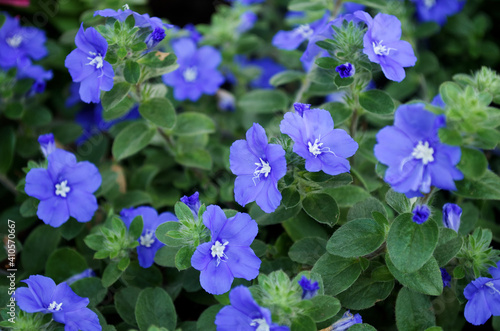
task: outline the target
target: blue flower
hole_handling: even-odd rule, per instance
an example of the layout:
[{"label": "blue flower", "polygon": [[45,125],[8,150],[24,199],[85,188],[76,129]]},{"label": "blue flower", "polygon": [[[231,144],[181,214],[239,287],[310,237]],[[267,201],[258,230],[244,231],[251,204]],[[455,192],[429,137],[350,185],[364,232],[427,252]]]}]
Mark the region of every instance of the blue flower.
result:
[{"label": "blue flower", "polygon": [[115,19],[121,22],[125,21],[128,16],[133,15],[135,20],[135,26],[141,28],[149,28],[153,31],[158,28],[163,29],[163,27],[169,29],[175,26],[169,24],[163,23],[160,18],[156,17],[150,17],[147,13],[142,15],[129,9],[128,5],[125,5],[123,10],[119,9],[116,11],[112,9],[108,9],[100,10],[95,11],[93,16],[110,17]]},{"label": "blue flower", "polygon": [[197,43],[203,39],[203,35],[199,32],[198,32],[193,24],[189,23],[190,24],[186,24],[183,28],[184,30],[188,31],[189,35],[189,38],[195,42],[196,43]]},{"label": "blue flower", "polygon": [[355,154],[358,148],[358,144],[342,129],[334,129],[334,123],[331,115],[328,111],[321,109],[310,109],[306,106],[301,114],[299,110],[295,113],[286,113],[280,125],[281,132],[290,136],[294,142],[293,151],[305,159],[305,167],[307,171],[314,172],[323,171],[328,174],[335,175],[350,171],[350,163],[345,159]]},{"label": "blue flower", "polygon": [[377,140],[374,150],[374,154],[379,161],[388,166],[385,176],[385,181],[390,184],[395,191],[405,194],[409,197],[422,196],[421,193],[429,193],[431,185],[447,190],[456,190],[454,180],[463,180],[463,175],[456,167],[461,157],[461,151],[459,147],[449,146],[440,142],[438,135],[438,129],[445,126],[445,117],[436,115],[424,109],[424,104],[411,104],[409,105],[402,105],[396,110],[394,125],[383,128],[376,136]]},{"label": "blue flower", "polygon": [[30,94],[41,93],[45,90],[46,85],[46,81],[53,79],[53,74],[51,70],[46,70],[42,67],[38,65],[33,65],[29,59],[19,60],[18,65],[17,78],[22,79],[27,78],[35,80],[30,91]]},{"label": "blue flower", "polygon": [[431,212],[428,206],[424,204],[425,205],[419,205],[415,206],[414,210],[412,211],[413,215],[412,219],[414,223],[421,224],[427,221],[431,213]]},{"label": "blue flower", "polygon": [[80,273],[74,275],[65,280],[65,282],[69,285],[81,279],[92,277],[95,277],[96,275],[94,271],[90,268],[89,268],[87,269],[86,269]]},{"label": "blue flower", "polygon": [[56,286],[55,282],[50,278],[39,275],[32,275],[28,279],[21,281],[29,286],[16,289],[15,296],[16,301],[20,309],[28,313],[35,313],[40,312],[44,314],[52,314],[52,318],[57,322],[66,324],[65,330],[75,330],[96,331],[102,329],[99,323],[98,316],[88,308],[86,308],[89,303],[89,299],[77,296],[65,281]]},{"label": "blue flower", "polygon": [[465,0],[410,0],[415,3],[417,11],[417,16],[420,21],[434,21],[442,26],[446,23],[447,17],[455,14],[461,11],[465,4]]},{"label": "blue flower", "polygon": [[170,221],[178,221],[174,214],[169,212],[165,212],[159,215],[155,209],[151,207],[147,207],[143,206],[143,207],[123,209],[120,213],[121,218],[127,227],[128,228],[135,217],[142,216],[143,220],[143,230],[141,235],[138,240],[140,244],[137,248],[137,250],[139,265],[144,268],[148,268],[152,266],[156,252],[165,245],[157,239],[155,233],[158,226],[163,223]]},{"label": "blue flower", "polygon": [[200,282],[202,287],[210,294],[222,294],[230,290],[234,278],[243,278],[247,280],[251,280],[258,276],[261,261],[254,253],[250,246],[258,232],[258,228],[257,223],[247,214],[238,212],[235,216],[228,219],[220,207],[215,205],[209,205],[203,216],[203,223],[211,231],[211,241],[198,246],[191,259],[192,267],[200,271]]},{"label": "blue flower", "polygon": [[237,2],[241,4],[246,6],[259,3],[265,2],[267,0],[227,0],[230,2]]},{"label": "blue flower", "polygon": [[440,268],[443,283],[443,287],[451,287],[451,282],[452,278],[450,274],[447,272],[445,268]]},{"label": "blue flower", "polygon": [[76,36],[75,41],[77,48],[70,53],[66,58],[65,65],[68,69],[73,81],[80,84],[79,94],[82,100],[87,103],[93,102],[97,104],[100,100],[100,90],[107,91],[111,90],[113,86],[114,71],[110,63],[104,60],[108,46],[106,39],[101,35],[94,28],[90,27],[85,31],[82,24]]},{"label": "blue flower", "polygon": [[437,94],[433,99],[431,103],[431,105],[442,108],[445,108],[446,105],[443,100],[440,94]]},{"label": "blue flower", "polygon": [[76,115],[75,121],[82,127],[83,131],[81,136],[76,141],[77,145],[81,145],[92,137],[101,133],[102,132],[107,132],[110,128],[119,123],[124,121],[137,119],[141,117],[136,104],[127,114],[119,118],[108,121],[104,120],[102,115],[103,111],[102,105],[100,103],[94,106],[90,106],[86,107]]},{"label": "blue flower", "polygon": [[17,66],[19,62],[24,62],[29,59],[38,60],[44,57],[48,54],[47,50],[44,45],[46,41],[46,37],[43,31],[33,27],[20,27],[19,19],[11,17],[7,14],[4,13],[5,21],[0,30],[0,68],[7,69]]},{"label": "blue flower", "polygon": [[468,301],[465,307],[464,314],[465,317],[468,322],[474,325],[479,325],[483,324],[492,316],[500,316],[500,279],[495,279],[483,277],[479,277],[468,284],[464,290],[464,296]]},{"label": "blue flower", "polygon": [[500,261],[498,261],[496,267],[490,267],[488,270],[491,275],[493,279],[500,279]]},{"label": "blue flower", "polygon": [[443,223],[444,227],[449,228],[454,230],[458,233],[460,225],[460,219],[462,214],[462,210],[461,207],[455,204],[451,203],[446,203],[443,207]]},{"label": "blue flower", "polygon": [[40,145],[42,152],[46,158],[49,154],[50,154],[56,150],[56,146],[54,136],[52,133],[50,133],[39,136],[38,141]]},{"label": "blue flower", "polygon": [[257,20],[257,16],[254,12],[250,11],[245,11],[240,17],[240,23],[236,29],[239,34],[243,33],[251,29],[254,25]]},{"label": "blue flower", "polygon": [[340,74],[338,75],[342,78],[345,78],[353,76],[355,73],[355,68],[352,64],[347,62],[347,63],[338,66],[334,69]]},{"label": "blue flower", "polygon": [[342,12],[346,14],[351,13],[353,13],[357,11],[361,11],[365,9],[365,6],[363,5],[351,2],[343,2],[343,7]]},{"label": "blue flower", "polygon": [[194,194],[188,197],[186,195],[181,198],[180,201],[187,205],[191,210],[192,211],[195,218],[197,218],[199,210],[201,206],[201,203],[199,199],[199,192],[195,192]]},{"label": "blue flower", "polygon": [[349,310],[343,314],[342,318],[335,322],[331,327],[332,327],[331,331],[343,331],[348,329],[355,324],[363,323],[362,322],[362,318],[359,313],[355,315],[351,314]]},{"label": "blue flower", "polygon": [[198,100],[202,94],[206,94],[211,95],[215,94],[219,87],[224,82],[224,78],[217,68],[222,59],[220,53],[214,48],[210,46],[204,46],[198,49],[194,41],[188,38],[183,38],[173,42],[172,46],[178,59],[179,68],[172,72],[162,76],[163,80],[166,85],[174,87],[174,97],[178,100],[183,100],[188,99],[192,101]]},{"label": "blue flower", "polygon": [[280,326],[272,323],[271,314],[270,310],[266,308],[260,307],[252,297],[251,293],[248,288],[241,285],[236,287],[230,292],[229,297],[231,305],[223,307],[216,316],[215,323],[217,327],[217,331],[254,331],[258,330],[275,331],[290,331],[289,327],[285,326]]},{"label": "blue flower", "polygon": [[316,295],[320,287],[317,281],[313,282],[313,281],[308,279],[303,275],[301,279],[298,282],[301,287],[303,291],[302,295],[302,299],[305,300],[310,299]]},{"label": "blue flower", "polygon": [[60,149],[57,149],[47,156],[48,164],[48,169],[40,168],[31,169],[27,175],[25,189],[26,194],[40,200],[37,212],[37,216],[45,223],[54,227],[58,227],[67,221],[70,216],[75,218],[78,222],[86,222],[90,221],[98,207],[96,198],[93,194],[101,184],[102,178],[97,168],[92,163],[85,161],[77,163],[76,158],[73,154]]},{"label": "blue flower", "polygon": [[400,40],[402,31],[401,28],[401,23],[397,17],[383,13],[379,13],[373,18],[367,13],[363,11],[358,11],[353,14],[367,24],[368,28],[363,39],[364,45],[363,51],[368,57],[371,62],[379,63],[387,79],[400,82],[405,78],[405,72],[404,67],[414,66],[417,59],[414,54],[411,44],[405,41]]},{"label": "blue flower", "polygon": [[267,213],[273,212],[280,204],[282,197],[277,185],[278,181],[286,174],[287,169],[286,165],[285,152],[281,146],[276,144],[268,144],[268,140],[264,129],[259,124],[255,123],[246,133],[246,140],[238,140],[234,142],[230,148],[230,170],[237,176],[234,187],[235,200],[243,207],[250,202],[255,201],[262,210]]}]

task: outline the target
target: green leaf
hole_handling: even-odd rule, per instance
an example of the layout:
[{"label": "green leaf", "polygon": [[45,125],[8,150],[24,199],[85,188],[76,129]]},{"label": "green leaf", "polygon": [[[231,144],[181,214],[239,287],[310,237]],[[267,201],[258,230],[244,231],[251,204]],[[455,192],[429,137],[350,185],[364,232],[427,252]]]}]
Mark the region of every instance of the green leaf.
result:
[{"label": "green leaf", "polygon": [[176,115],[175,108],[169,100],[165,98],[152,98],[140,104],[139,109],[140,114],[146,119],[159,126],[164,128],[169,129],[173,128],[176,123]]},{"label": "green leaf", "polygon": [[148,327],[154,325],[160,327],[164,327],[170,330],[174,330],[177,322],[177,318],[174,305],[169,295],[161,288],[157,287],[158,288],[148,288],[141,291],[137,300],[135,311],[136,320],[140,330],[147,330]]},{"label": "green leaf", "polygon": [[401,271],[407,273],[414,272],[421,268],[430,258],[438,242],[438,228],[435,222],[431,219],[422,224],[418,224],[412,221],[412,214],[406,213],[397,217],[392,224],[387,239],[387,247],[391,260],[396,268]]},{"label": "green leaf", "polygon": [[175,214],[179,221],[185,221],[193,223],[195,220],[192,210],[184,203],[182,202],[176,202],[175,206],[174,207]]},{"label": "green leaf", "polygon": [[106,267],[103,273],[102,278],[102,285],[107,288],[114,284],[120,277],[122,275],[123,271],[118,268],[118,263],[116,262],[110,262]]},{"label": "green leaf", "polygon": [[395,106],[393,101],[391,97],[387,93],[380,90],[370,90],[361,93],[359,97],[359,102],[362,107],[366,110],[372,113],[381,115],[384,114],[390,114],[394,112]]},{"label": "green leaf", "polygon": [[314,265],[316,262],[326,251],[325,247],[327,242],[325,239],[316,237],[307,237],[299,240],[292,245],[289,250],[288,254],[291,260],[298,263],[310,265]]},{"label": "green leaf", "polygon": [[138,60],[140,64],[144,65],[141,80],[145,81],[150,78],[154,77],[158,77],[165,74],[173,71],[178,68],[178,64],[175,63],[176,59],[175,54],[171,53],[166,53],[159,51],[151,52],[147,54]]},{"label": "green leaf", "polygon": [[254,90],[242,96],[238,103],[238,106],[248,113],[254,114],[258,114],[273,113],[277,111],[286,109],[288,105],[288,99],[287,95],[283,92],[278,90],[269,90]]},{"label": "green leaf", "polygon": [[385,197],[387,204],[390,206],[400,214],[412,212],[411,208],[412,206],[410,200],[407,198],[405,194],[400,193],[396,192],[392,189],[391,189],[386,193]]},{"label": "green leaf", "polygon": [[192,257],[194,253],[194,249],[195,248],[187,246],[183,246],[177,253],[175,257],[175,265],[176,267],[179,271],[187,269],[191,267],[191,257]]},{"label": "green leaf", "polygon": [[85,259],[81,254],[74,250],[69,248],[60,248],[52,253],[46,262],[45,271],[45,275],[53,279],[57,283],[59,283],[79,273],[80,273],[88,268],[87,263]]},{"label": "green leaf", "polygon": [[440,141],[444,144],[455,146],[459,146],[463,144],[463,140],[459,131],[443,127],[439,129],[438,133]]},{"label": "green leaf", "polygon": [[[291,209],[293,210],[297,208],[299,209],[298,213],[290,218],[284,221],[282,224],[286,231],[289,237],[295,242],[301,239],[308,237],[317,237],[326,240],[330,237],[329,236],[324,226],[313,219],[302,210],[300,206],[298,206]],[[319,255],[316,259],[320,257]]]},{"label": "green leaf", "polygon": [[141,289],[134,287],[126,287],[123,288],[115,294],[114,299],[115,308],[122,319],[127,323],[136,327],[137,323],[135,317],[135,309],[138,297],[141,292]]},{"label": "green leaf", "polygon": [[94,307],[101,303],[106,296],[107,292],[107,289],[103,287],[100,279],[96,277],[89,277],[78,280],[70,285],[74,292],[78,295],[85,298],[89,298],[90,301],[89,306]]},{"label": "green leaf", "polygon": [[385,258],[388,269],[400,283],[415,291],[428,295],[439,296],[443,290],[443,283],[440,269],[435,259],[432,257],[417,271],[410,273],[403,273],[396,268],[392,262],[388,254],[386,254]]},{"label": "green leaf", "polygon": [[129,234],[132,238],[132,239],[136,240],[141,236],[143,229],[144,224],[143,217],[142,215],[137,215],[132,221],[130,225],[128,230]]},{"label": "green leaf", "polygon": [[305,75],[303,72],[299,71],[290,70],[286,70],[278,73],[273,76],[270,80],[270,84],[276,87],[282,85],[295,81],[303,79]]},{"label": "green leaf", "polygon": [[146,123],[140,121],[132,123],[123,129],[117,136],[113,144],[112,149],[113,156],[118,160],[121,160],[130,156],[138,152],[148,145],[153,138],[157,130],[153,127],[149,127]]},{"label": "green leaf", "polygon": [[46,125],[52,123],[52,114],[49,109],[42,106],[36,106],[38,107],[27,108],[23,114],[22,122],[27,125],[36,127]]},{"label": "green leaf", "polygon": [[320,109],[324,109],[329,111],[332,116],[333,122],[334,120],[335,127],[337,127],[351,117],[352,113],[353,112],[351,108],[344,103],[340,102],[329,102],[319,106]]},{"label": "green leaf", "polygon": [[296,186],[289,186],[282,190],[281,195],[282,193],[282,204],[287,208],[292,208],[296,206],[300,203],[300,194],[295,187]]},{"label": "green leaf", "polygon": [[60,227],[61,234],[64,239],[69,240],[73,239],[78,236],[85,226],[85,225],[86,224],[78,222],[75,218],[70,218],[69,220]]},{"label": "green leaf", "polygon": [[324,3],[322,2],[317,1],[313,0],[293,0],[289,3],[288,7],[290,11],[308,11],[319,10],[323,10],[327,9]]},{"label": "green leaf", "polygon": [[315,60],[315,64],[319,67],[325,69],[335,69],[339,64],[337,61],[330,57],[322,57]]},{"label": "green leaf", "polygon": [[435,316],[433,312],[432,305],[429,297],[423,294],[415,292],[407,288],[403,287],[399,293],[396,302],[396,323],[399,330],[412,331],[420,331],[435,325]]},{"label": "green leaf", "polygon": [[461,147],[461,156],[460,161],[458,165],[458,169],[462,171],[466,177],[471,178],[477,179],[482,177],[485,173],[488,166],[488,162],[483,152],[476,149],[469,148],[465,147]]},{"label": "green leaf", "polygon": [[443,228],[439,228],[439,238],[437,247],[435,249],[433,254],[439,265],[441,267],[445,266],[451,259],[455,257],[462,247],[463,241],[462,237],[457,235],[455,231],[451,229],[442,227]]},{"label": "green leaf", "polygon": [[141,70],[140,71],[140,66],[137,62],[129,60],[125,62],[125,64],[123,72],[124,77],[126,81],[132,84],[136,84],[139,82]]},{"label": "green leaf", "polygon": [[354,82],[354,78],[352,77],[341,78],[339,75],[337,75],[334,80],[336,86],[340,88],[349,86],[350,85]]},{"label": "green leaf", "polygon": [[313,305],[304,312],[309,316],[316,322],[320,322],[325,321],[330,318],[336,315],[339,311],[341,306],[339,300],[333,297],[324,295],[317,295],[310,299],[310,300]]},{"label": "green leaf", "polygon": [[291,331],[315,331],[316,329],[316,325],[312,318],[308,316],[304,315],[299,315],[292,319]]},{"label": "green leaf", "polygon": [[371,219],[356,219],[345,224],[335,231],[327,243],[326,250],[331,254],[341,256],[346,258],[353,257],[358,257],[369,254],[378,249],[385,240],[385,229],[375,221]]},{"label": "green leaf", "polygon": [[343,186],[331,188],[325,188],[324,191],[325,192],[334,198],[337,203],[339,207],[343,208],[344,207],[351,207],[358,202],[359,202],[364,200],[372,196],[367,191],[360,187],[355,185],[350,185],[346,186]]},{"label": "green leaf", "polygon": [[28,274],[36,274],[40,272],[44,269],[46,261],[59,244],[61,237],[59,230],[48,225],[40,225],[31,232],[24,243],[23,250],[21,254],[21,260],[22,270]]},{"label": "green leaf", "polygon": [[462,88],[457,84],[453,82],[446,82],[440,85],[439,92],[445,104],[451,105],[455,104],[458,99],[459,101],[463,92]]},{"label": "green leaf", "polygon": [[213,161],[211,155],[207,150],[203,149],[195,149],[184,153],[180,153],[176,154],[175,159],[176,162],[184,166],[189,167],[197,168],[207,170],[211,170],[213,165]]},{"label": "green leaf", "polygon": [[216,316],[219,312],[224,306],[220,304],[216,304],[209,307],[205,310],[203,312],[198,319],[197,324],[197,329],[201,331],[201,330],[206,331],[216,331],[215,318]]},{"label": "green leaf", "polygon": [[191,136],[205,134],[209,134],[215,132],[215,124],[213,120],[208,116],[204,114],[195,112],[186,112],[178,115],[176,124],[173,130],[173,134],[179,136]]},{"label": "green leaf", "polygon": [[0,173],[6,174],[10,168],[13,160],[16,141],[15,130],[10,126],[6,127],[2,127],[2,130],[0,130],[0,149],[1,153],[0,164]]},{"label": "green leaf", "polygon": [[358,310],[366,309],[375,305],[376,302],[385,300],[390,294],[394,286],[394,281],[387,281],[381,282],[368,278],[362,276],[350,287],[345,291],[337,295],[337,297],[340,301],[342,306],[349,309]]},{"label": "green leaf", "polygon": [[473,179],[465,178],[464,180],[456,182],[457,190],[453,192],[459,196],[472,199],[500,200],[500,177],[494,173],[487,169],[485,173],[481,178],[477,179]]},{"label": "green leaf", "polygon": [[21,205],[20,208],[20,212],[21,216],[28,218],[36,215],[38,209],[39,201],[38,199],[32,197],[28,197]]},{"label": "green leaf", "polygon": [[327,224],[331,227],[337,223],[340,213],[339,209],[335,200],[329,195],[325,193],[308,193],[302,202],[303,209],[308,215],[320,223]]},{"label": "green leaf", "polygon": [[354,283],[361,273],[361,266],[357,259],[340,257],[326,253],[317,261],[311,272],[315,272],[321,275],[324,285],[324,294],[334,296],[350,287]]},{"label": "green leaf", "polygon": [[125,271],[128,267],[130,263],[130,258],[128,257],[123,257],[119,262],[117,268],[121,271]]},{"label": "green leaf", "polygon": [[166,267],[175,267],[175,257],[180,247],[162,246],[156,253],[154,259],[155,263],[161,266]]},{"label": "green leaf", "polygon": [[381,213],[385,217],[387,217],[387,212],[383,204],[377,199],[373,197],[369,197],[371,198],[366,199],[355,204],[349,211],[347,215],[347,221],[349,222],[352,220],[362,218],[371,218],[373,212],[377,212]]},{"label": "green leaf", "polygon": [[[122,82],[118,83],[115,83],[112,89],[108,92],[104,92],[101,99],[101,103],[103,108],[103,116],[105,120],[108,120],[119,117],[129,110],[133,105],[133,100],[131,103],[123,100],[129,99],[128,94],[131,88],[130,84],[126,82]],[[129,107],[125,107],[127,104]],[[110,114],[106,113],[110,112]]]},{"label": "green leaf", "polygon": [[257,204],[250,207],[249,215],[261,226],[274,224],[278,224],[295,216],[299,213],[302,208],[299,204],[292,208],[287,209],[284,205],[280,205],[274,212],[270,213],[266,213],[260,209]]},{"label": "green leaf", "polygon": [[181,227],[183,225],[178,222],[174,221],[170,221],[159,225],[157,228],[156,232],[156,236],[158,240],[167,245],[172,247],[176,247],[181,246],[185,243],[183,239],[176,239],[168,235],[169,230],[170,231],[178,231]]},{"label": "green leaf", "polygon": [[151,196],[147,193],[143,191],[135,190],[130,190],[125,193],[118,196],[114,201],[114,206],[116,210],[121,210],[125,208],[133,207],[144,204],[151,204]]},{"label": "green leaf", "polygon": [[161,286],[163,279],[162,272],[154,265],[148,268],[144,268],[139,265],[138,261],[131,261],[130,265],[122,275],[121,280],[128,286],[134,286],[139,288],[143,288]]}]

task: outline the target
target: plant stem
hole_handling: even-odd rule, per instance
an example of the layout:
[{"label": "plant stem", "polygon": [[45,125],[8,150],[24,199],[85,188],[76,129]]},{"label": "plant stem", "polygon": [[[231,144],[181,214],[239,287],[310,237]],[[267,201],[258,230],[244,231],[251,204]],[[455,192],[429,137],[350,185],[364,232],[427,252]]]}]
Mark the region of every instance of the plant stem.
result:
[{"label": "plant stem", "polygon": [[336,18],[339,13],[342,6],[342,1],[344,0],[334,0],[334,8],[332,14],[332,18]]},{"label": "plant stem", "polygon": [[19,194],[16,188],[16,186],[9,178],[2,174],[0,174],[0,183],[7,189],[16,196]]}]

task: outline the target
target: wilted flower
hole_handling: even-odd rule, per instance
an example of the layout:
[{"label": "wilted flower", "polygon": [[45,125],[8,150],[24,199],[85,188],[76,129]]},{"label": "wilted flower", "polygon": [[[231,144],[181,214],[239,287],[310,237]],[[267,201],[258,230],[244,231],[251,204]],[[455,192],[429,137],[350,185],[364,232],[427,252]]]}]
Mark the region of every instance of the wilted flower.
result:
[{"label": "wilted flower", "polygon": [[215,205],[209,205],[203,216],[203,223],[211,231],[211,241],[198,246],[191,259],[191,263],[194,268],[200,271],[200,282],[202,287],[210,294],[222,294],[230,290],[234,278],[243,278],[247,280],[251,280],[258,276],[261,261],[254,253],[250,246],[258,232],[258,228],[257,223],[247,214],[238,212],[235,216],[228,219],[220,207]]},{"label": "wilted flower", "polygon": [[65,63],[74,82],[80,83],[80,87],[79,91],[82,101],[88,103],[92,102],[97,103],[100,101],[100,90],[107,91],[112,90],[113,84],[114,72],[111,64],[104,60],[108,46],[106,39],[101,35],[94,28],[90,27],[85,31],[82,24],[76,36],[75,41],[77,48],[70,53],[66,58]]},{"label": "wilted flower", "polygon": [[401,23],[397,17],[383,13],[379,13],[373,18],[367,13],[363,11],[358,11],[353,14],[368,25],[368,29],[363,39],[364,45],[363,53],[367,55],[371,62],[379,63],[386,77],[391,80],[401,82],[405,77],[405,72],[404,67],[414,66],[417,59],[414,54],[411,44],[405,41],[400,40],[401,36]]},{"label": "wilted flower", "polygon": [[222,59],[220,53],[214,48],[210,46],[203,46],[198,49],[194,41],[188,38],[182,38],[172,43],[174,52],[178,58],[179,69],[162,76],[163,80],[166,85],[174,87],[174,97],[178,100],[183,100],[188,99],[192,101],[198,100],[202,94],[206,94],[211,95],[215,94],[224,81],[224,78],[217,68]]},{"label": "wilted flower", "polygon": [[145,41],[146,44],[149,49],[154,47],[164,39],[166,35],[165,34],[165,30],[162,28],[155,28],[151,34],[149,34]]},{"label": "wilted flower", "polygon": [[431,213],[430,208],[426,205],[417,205],[412,212],[413,214],[412,221],[418,224],[421,224],[427,221]]},{"label": "wilted flower", "polygon": [[321,109],[311,109],[306,105],[295,103],[296,113],[287,112],[280,124],[281,132],[290,136],[294,142],[293,151],[305,159],[305,167],[307,171],[314,172],[323,171],[328,174],[332,175],[336,175],[350,171],[350,164],[346,159],[354,154],[358,148],[358,144],[342,129],[334,129],[334,123],[331,115],[328,111]]},{"label": "wilted flower", "polygon": [[409,105],[402,105],[396,110],[394,125],[383,128],[376,136],[377,140],[374,150],[376,158],[382,163],[388,166],[384,179],[397,192],[404,193],[409,197],[420,196],[424,193],[429,193],[431,185],[448,190],[456,190],[454,180],[462,180],[463,174],[456,168],[461,156],[461,151],[459,147],[445,145],[439,140],[438,129],[445,126],[445,117],[436,115],[424,109],[424,104],[411,104]]},{"label": "wilted flower", "polygon": [[154,262],[155,255],[158,250],[165,245],[157,239],[155,233],[158,226],[163,223],[170,221],[178,221],[175,215],[169,212],[165,212],[159,215],[155,209],[151,207],[147,207],[143,206],[143,207],[123,209],[120,213],[121,218],[127,227],[128,229],[134,218],[141,215],[143,219],[143,230],[141,235],[138,240],[140,246],[137,246],[137,250],[139,265],[144,268],[149,268]]},{"label": "wilted flower", "polygon": [[95,313],[86,307],[89,303],[89,299],[77,296],[65,281],[56,286],[55,282],[50,278],[39,275],[31,275],[28,279],[21,281],[29,286],[16,289],[15,296],[16,301],[21,310],[30,313],[36,313],[51,314],[54,321],[65,324],[65,330],[77,330],[94,331],[101,330],[98,317]]},{"label": "wilted flower", "polygon": [[230,170],[237,176],[234,187],[235,199],[240,205],[244,206],[250,202],[255,201],[260,208],[267,213],[273,212],[280,204],[282,197],[277,185],[278,181],[286,174],[286,165],[285,152],[281,146],[276,144],[268,144],[267,136],[263,128],[255,122],[252,127],[246,132],[246,140],[238,140],[233,143],[230,149]]},{"label": "wilted flower", "polygon": [[240,285],[232,290],[229,295],[231,305],[223,307],[216,316],[215,323],[217,327],[217,331],[257,331],[290,331],[289,327],[285,326],[280,326],[272,323],[271,314],[270,310],[266,308],[260,307],[252,297],[251,292],[245,287]]},{"label": "wilted flower", "polygon": [[461,11],[465,4],[465,0],[410,0],[415,3],[417,11],[417,16],[420,21],[434,21],[442,26],[446,23],[447,17],[455,14]]},{"label": "wilted flower", "polygon": [[314,282],[303,275],[301,279],[298,282],[301,287],[303,291],[302,295],[302,299],[305,300],[310,299],[316,295],[319,289],[319,285],[317,281]]},{"label": "wilted flower", "polygon": [[445,268],[440,268],[443,283],[443,287],[451,287],[451,282],[452,278],[450,274],[447,272]]},{"label": "wilted flower", "polygon": [[37,216],[45,223],[54,227],[58,227],[67,221],[71,215],[79,222],[86,222],[90,221],[98,207],[96,197],[92,194],[100,187],[102,179],[98,169],[92,163],[85,161],[77,163],[76,158],[73,154],[60,149],[57,149],[47,156],[48,164],[48,168],[35,168],[30,170],[26,177],[25,191],[27,195],[31,196],[40,200],[38,207]]},{"label": "wilted flower", "polygon": [[447,228],[453,229],[454,230],[458,233],[460,225],[460,220],[462,213],[462,209],[458,205],[450,203],[446,203],[443,207],[443,225]]}]

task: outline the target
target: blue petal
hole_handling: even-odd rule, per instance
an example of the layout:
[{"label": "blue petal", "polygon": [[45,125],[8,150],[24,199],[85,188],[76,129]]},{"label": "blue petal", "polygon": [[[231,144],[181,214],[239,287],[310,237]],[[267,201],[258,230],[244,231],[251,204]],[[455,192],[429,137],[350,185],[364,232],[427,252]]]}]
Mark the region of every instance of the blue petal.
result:
[{"label": "blue petal", "polygon": [[[217,327],[217,331],[232,331],[236,330],[241,331],[255,331],[255,327],[250,325],[252,322],[252,318],[231,306],[224,306],[219,312],[216,316],[215,323]],[[231,291],[230,295],[234,292],[238,287]]]},{"label": "blue petal", "polygon": [[213,257],[211,257],[211,246],[214,244],[210,242],[206,243],[204,243],[198,246],[191,259],[191,264],[194,269],[201,271],[206,269],[208,265],[213,259]]},{"label": "blue petal", "polygon": [[55,282],[51,278],[40,275],[32,275],[28,279],[21,281],[28,285],[28,289],[29,293],[24,290],[21,292],[23,297],[22,298],[18,297],[20,289],[16,290],[16,297],[17,303],[23,310],[25,309],[21,306],[25,304],[25,298],[29,300],[26,303],[32,308],[39,307],[45,309],[49,306],[51,297],[53,293],[56,288]]},{"label": "blue petal", "polygon": [[53,227],[59,227],[69,219],[69,211],[67,202],[65,198],[55,196],[49,199],[41,201],[38,206],[37,215],[44,223],[52,226]]},{"label": "blue petal", "polygon": [[69,214],[73,217],[79,222],[87,222],[91,220],[94,214],[98,207],[97,201],[94,195],[87,192],[74,189],[74,190],[69,192],[67,198],[67,205],[69,209]]},{"label": "blue petal", "polygon": [[40,200],[45,200],[50,198],[54,196],[55,192],[55,185],[52,181],[47,170],[40,168],[35,169],[31,169],[26,176],[26,180],[25,191],[28,196],[34,197]]},{"label": "blue petal", "polygon": [[219,238],[220,231],[222,230],[228,221],[228,220],[223,211],[219,206],[215,205],[209,205],[203,215],[203,222],[206,227],[211,231],[212,237],[214,239]]},{"label": "blue petal", "polygon": [[206,269],[201,271],[200,276],[200,284],[208,293],[217,295],[222,294],[230,290],[234,277],[231,272],[228,266],[225,262],[221,262],[217,267],[215,258],[214,259],[208,264]]},{"label": "blue petal", "polygon": [[232,275],[237,278],[243,278],[250,281],[258,276],[261,263],[261,260],[258,258],[250,247],[241,247],[230,245],[232,244],[230,241],[225,252],[228,258],[226,263],[231,271]]},{"label": "blue petal", "polygon": [[152,266],[154,262],[154,258],[158,248],[154,249],[152,248],[154,247],[146,247],[141,245],[137,247],[137,252],[138,256],[139,264],[142,268],[148,268]]},{"label": "blue petal", "polygon": [[102,328],[99,322],[99,319],[96,313],[91,310],[87,308],[83,308],[78,310],[66,313],[65,318],[66,323],[65,327],[65,331],[81,330],[90,331],[101,331]]},{"label": "blue petal", "polygon": [[246,140],[236,140],[230,148],[230,159],[229,157],[230,165],[230,169],[234,174],[238,176],[243,175],[253,175],[256,167],[255,163],[260,162],[259,158],[255,155],[252,152],[249,148]]},{"label": "blue petal", "polygon": [[278,206],[279,206],[282,199],[282,196],[280,192],[277,187],[277,182],[271,178],[261,180],[259,183],[257,188],[261,190],[258,193],[255,200],[257,204],[263,211],[267,213],[271,213],[275,211]]},{"label": "blue petal", "polygon": [[76,165],[76,159],[75,155],[69,152],[65,151],[61,149],[57,149],[47,157],[48,161],[48,171],[54,183],[59,180],[59,176],[63,169],[67,167]]},{"label": "blue petal", "polygon": [[266,157],[265,153],[265,149],[268,145],[268,141],[267,136],[264,129],[261,125],[257,123],[253,123],[253,125],[246,133],[246,138],[248,145],[248,147],[252,153],[256,156],[260,158],[264,158]]},{"label": "blue petal", "polygon": [[[258,232],[258,227],[256,222],[248,214],[244,213],[237,213],[234,217],[230,218],[226,224],[223,230],[220,232],[219,237],[229,242],[231,246],[235,245],[240,246],[250,246],[256,236]],[[213,238],[214,241],[218,238]]]},{"label": "blue petal", "polygon": [[93,164],[87,161],[82,161],[84,162],[79,162],[75,165],[71,167],[67,167],[61,171],[61,176],[68,181],[68,186],[73,190],[79,190],[84,192],[91,193],[95,192],[100,186],[102,181],[102,178],[97,167]]},{"label": "blue petal", "polygon": [[279,31],[273,38],[272,43],[275,47],[286,50],[293,50],[297,48],[302,42],[306,40],[306,38],[300,34],[295,32],[295,30],[290,31]]}]

